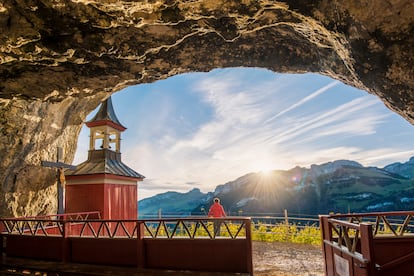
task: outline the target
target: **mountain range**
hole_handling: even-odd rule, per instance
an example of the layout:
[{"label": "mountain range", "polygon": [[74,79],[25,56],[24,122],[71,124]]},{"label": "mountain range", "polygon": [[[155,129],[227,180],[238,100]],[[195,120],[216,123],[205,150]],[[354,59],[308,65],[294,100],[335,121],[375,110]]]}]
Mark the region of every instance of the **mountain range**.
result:
[{"label": "mountain range", "polygon": [[365,167],[357,162],[348,160],[339,160],[318,165],[311,165],[310,168],[296,167],[289,170],[276,170],[265,172],[249,173],[225,184],[217,186],[214,192],[203,193],[196,188],[186,193],[172,192],[171,191],[138,201],[139,218],[145,218],[157,216],[161,212],[164,217],[169,215],[174,216],[204,215],[212,203],[212,198],[219,197],[228,215],[261,215],[280,214],[286,209],[291,214],[313,215],[333,213],[393,211],[414,209],[414,157],[411,157],[406,163],[392,163],[383,168],[371,167]]}]

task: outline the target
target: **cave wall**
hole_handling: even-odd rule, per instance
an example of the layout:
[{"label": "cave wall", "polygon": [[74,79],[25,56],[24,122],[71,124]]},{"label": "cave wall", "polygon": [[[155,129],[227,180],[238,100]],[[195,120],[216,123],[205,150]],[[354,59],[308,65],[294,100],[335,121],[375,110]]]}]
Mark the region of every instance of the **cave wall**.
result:
[{"label": "cave wall", "polygon": [[347,1],[315,0],[288,1],[222,0],[155,1],[77,0],[68,1],[52,0],[5,0],[0,3],[0,153],[0,216],[14,216],[56,212],[54,171],[40,166],[40,160],[55,160],[57,146],[64,148],[66,163],[73,160],[78,135],[85,118],[105,97],[130,85],[148,83],[184,72],[211,70],[215,68],[240,66],[265,68],[278,72],[317,72],[377,95],[387,106],[410,122],[414,123],[414,70],[412,65],[414,57],[414,2],[410,0],[351,0]]}]

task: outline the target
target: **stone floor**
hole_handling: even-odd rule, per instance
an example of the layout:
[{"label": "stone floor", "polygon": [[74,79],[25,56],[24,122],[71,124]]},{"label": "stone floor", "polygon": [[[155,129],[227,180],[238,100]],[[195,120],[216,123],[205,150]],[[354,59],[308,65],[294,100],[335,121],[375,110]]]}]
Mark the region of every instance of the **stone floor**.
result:
[{"label": "stone floor", "polygon": [[[324,276],[323,265],[322,251],[320,246],[286,243],[279,243],[253,242],[253,259],[254,275],[265,276]],[[69,275],[117,275],[121,276],[152,275],[182,275],[207,276],[246,275],[238,273],[219,273],[201,272],[157,270],[140,270],[136,268],[89,265],[81,264],[67,264],[23,259],[19,258],[7,258],[3,257],[1,262],[0,275],[33,275],[46,276]]]}]

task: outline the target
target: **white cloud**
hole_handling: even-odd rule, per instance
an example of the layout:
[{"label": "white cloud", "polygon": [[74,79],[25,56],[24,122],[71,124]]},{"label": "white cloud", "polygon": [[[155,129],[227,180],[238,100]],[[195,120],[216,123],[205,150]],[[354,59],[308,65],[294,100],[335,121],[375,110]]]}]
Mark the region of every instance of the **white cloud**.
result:
[{"label": "white cloud", "polygon": [[[332,110],[327,115],[322,111],[313,118],[293,127],[283,121],[277,121],[273,120],[272,124],[263,124],[275,111],[274,106],[284,107],[277,95],[279,92],[273,80],[261,83],[243,83],[243,79],[236,82],[231,74],[227,77],[220,75],[206,78],[197,85],[195,89],[207,103],[211,105],[215,113],[214,119],[203,125],[190,138],[171,140],[162,151],[155,154],[151,149],[153,162],[148,162],[151,157],[142,155],[143,149],[136,150],[152,167],[145,168],[157,174],[157,178],[167,180],[175,185],[191,180],[195,180],[203,185],[212,188],[217,185],[251,171],[260,170],[260,166],[279,168],[288,166],[293,166],[296,164],[283,163],[279,156],[288,156],[295,149],[290,147],[288,140],[300,136],[304,133],[319,128],[342,118],[331,116],[340,113],[341,109],[345,112],[352,108],[352,104]],[[304,101],[297,100],[301,105],[337,84],[335,81],[316,91]],[[276,92],[271,92],[270,87],[276,87]],[[266,87],[266,93],[260,93],[265,89],[261,86]],[[335,153],[327,156],[339,156]],[[302,163],[307,161],[296,159]]]},{"label": "white cloud", "polygon": [[341,82],[338,81],[334,81],[326,85],[302,99],[301,99],[296,103],[281,111],[272,117],[266,120],[264,123],[267,123],[288,112],[298,107],[299,107],[312,99],[327,91]]},{"label": "white cloud", "polygon": [[[342,94],[334,94],[337,89],[343,89],[344,85],[317,75],[312,83],[308,75],[302,76],[280,75],[272,74],[262,77],[263,73],[243,70],[221,70],[198,76],[192,87],[192,93],[212,109],[213,115],[210,119],[197,126],[188,124],[185,115],[174,113],[178,108],[174,107],[172,102],[162,102],[155,112],[149,109],[147,118],[135,118],[141,132],[146,131],[146,140],[135,139],[123,148],[123,162],[148,177],[140,186],[140,198],[171,190],[182,192],[198,187],[204,192],[211,191],[218,185],[234,179],[244,174],[264,168],[289,169],[297,165],[307,166],[339,159],[350,159],[369,165],[389,157],[406,157],[414,151],[404,151],[403,147],[392,155],[395,148],[378,145],[382,149],[368,148],[358,142],[361,137],[371,137],[390,115],[379,110],[381,104],[374,96],[357,94],[341,101]],[[183,124],[187,135],[183,136],[169,118],[173,116]],[[322,104],[320,99],[336,99],[329,104]],[[127,126],[129,131],[134,131],[135,126]],[[306,82],[301,82],[302,77],[308,78]],[[307,91],[308,85],[313,87],[311,91]],[[350,137],[354,141],[348,144]]]},{"label": "white cloud", "polygon": [[295,125],[290,125],[283,122],[280,124],[283,131],[272,137],[273,143],[280,143],[296,139],[302,142],[317,142],[321,137],[338,135],[347,136],[359,136],[373,134],[378,126],[387,115],[375,113],[372,109],[379,102],[372,97],[363,96],[328,110],[323,110],[316,114],[310,114],[304,119],[299,119]]},{"label": "white cloud", "polygon": [[385,166],[391,163],[396,162],[404,162],[408,161],[410,157],[414,156],[414,150],[399,150],[395,148],[380,148],[382,149],[377,149],[364,152],[364,155],[360,157],[360,162],[368,166]]}]

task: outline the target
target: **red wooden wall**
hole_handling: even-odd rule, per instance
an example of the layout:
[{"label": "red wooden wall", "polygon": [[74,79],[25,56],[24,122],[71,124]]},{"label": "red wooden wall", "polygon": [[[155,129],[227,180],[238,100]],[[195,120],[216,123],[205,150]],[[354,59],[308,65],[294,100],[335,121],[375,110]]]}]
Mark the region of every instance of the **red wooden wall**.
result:
[{"label": "red wooden wall", "polygon": [[104,185],[100,184],[88,184],[86,185],[66,185],[65,208],[65,213],[73,213],[93,211],[99,211],[102,217],[105,209],[104,206],[104,193]]},{"label": "red wooden wall", "polygon": [[88,175],[86,176],[76,176],[68,177],[68,184],[66,185],[65,206],[65,213],[73,213],[95,211],[100,211],[102,219],[114,219],[118,220],[129,219],[137,219],[137,183],[135,178],[119,177],[111,175]]}]

